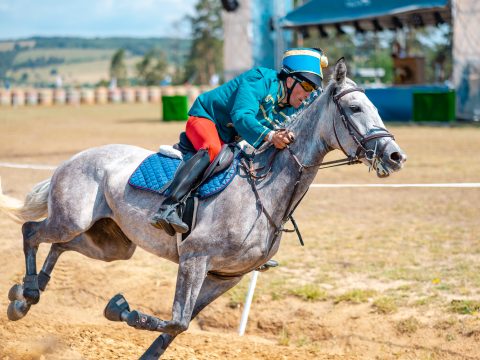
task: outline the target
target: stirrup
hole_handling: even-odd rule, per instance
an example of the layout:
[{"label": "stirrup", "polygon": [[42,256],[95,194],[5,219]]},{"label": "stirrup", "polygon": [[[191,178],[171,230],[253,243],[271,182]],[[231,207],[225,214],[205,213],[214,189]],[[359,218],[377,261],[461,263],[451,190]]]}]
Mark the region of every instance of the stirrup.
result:
[{"label": "stirrup", "polygon": [[163,222],[156,220],[155,215],[154,216],[149,222],[152,226],[160,230],[164,230],[169,236],[173,236],[177,233],[176,232],[170,224],[166,222]]},{"label": "stirrup", "polygon": [[171,211],[175,211],[175,206],[176,205],[172,204],[167,206],[162,205],[159,209],[152,217],[149,222],[154,227],[158,229],[163,230],[170,236],[174,236],[176,232],[167,220],[168,215]]},{"label": "stirrup", "polygon": [[262,272],[266,271],[270,268],[276,267],[279,265],[278,262],[272,259],[271,259],[264,264],[257,268],[256,271]]},{"label": "stirrup", "polygon": [[150,222],[154,227],[163,229],[171,236],[175,235],[175,232],[182,233],[187,233],[189,230],[188,224],[187,226],[178,215],[176,210],[177,204],[172,204],[165,207],[162,206],[156,214],[152,218]]},{"label": "stirrup", "polygon": [[188,232],[189,230],[189,226],[185,223],[182,220],[175,209],[169,213],[168,214],[165,219],[174,230],[178,233],[183,234]]}]

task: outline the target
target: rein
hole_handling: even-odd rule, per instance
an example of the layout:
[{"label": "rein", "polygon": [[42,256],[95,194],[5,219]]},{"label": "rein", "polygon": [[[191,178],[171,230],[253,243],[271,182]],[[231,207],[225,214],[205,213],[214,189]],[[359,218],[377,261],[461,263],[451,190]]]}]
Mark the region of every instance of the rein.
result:
[{"label": "rein", "polygon": [[[255,169],[253,166],[253,158],[255,153],[247,158],[249,159],[248,165],[244,157],[240,162],[247,174],[256,198],[257,204],[275,230],[273,239],[268,250],[267,255],[269,254],[280,232],[296,232],[301,245],[305,246],[299,229],[293,216],[293,212],[307,193],[308,188],[300,198],[296,204],[293,204],[304,170],[316,167],[320,170],[327,168],[345,165],[352,165],[361,163],[361,159],[365,158],[369,161],[372,167],[377,160],[377,148],[370,150],[366,148],[366,144],[372,140],[387,137],[393,140],[394,136],[384,128],[380,128],[380,132],[367,136],[362,135],[361,133],[340,105],[339,100],[346,94],[356,91],[364,92],[363,88],[355,87],[343,91],[338,94],[334,95],[333,100],[339,112],[342,122],[357,146],[355,155],[348,155],[341,143],[337,134],[335,123],[336,118],[334,118],[333,123],[334,134],[338,144],[347,158],[314,164],[303,164],[288,145],[286,147],[292,157],[298,166],[298,172],[291,197],[283,217],[280,224],[278,226],[268,211],[264,207],[257,189],[256,181],[266,178],[271,172],[274,160],[280,151],[276,149],[270,157],[268,162],[267,171],[259,175],[258,172],[267,166],[260,167]],[[292,230],[284,228],[284,224],[290,220],[295,228]],[[385,143],[380,152],[381,154],[388,143]],[[361,138],[357,138],[356,134]]]}]

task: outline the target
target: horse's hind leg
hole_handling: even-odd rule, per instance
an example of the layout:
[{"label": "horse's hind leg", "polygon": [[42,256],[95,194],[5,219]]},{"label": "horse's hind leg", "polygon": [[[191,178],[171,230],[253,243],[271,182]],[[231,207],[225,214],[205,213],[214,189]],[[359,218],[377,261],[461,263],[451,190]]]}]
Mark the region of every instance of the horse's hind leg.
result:
[{"label": "horse's hind leg", "polygon": [[26,272],[23,281],[23,296],[29,305],[38,303],[40,296],[40,290],[39,290],[36,264],[36,256],[38,249],[39,241],[32,242],[30,239],[36,235],[38,228],[45,222],[27,222],[22,226],[23,240],[23,247],[26,265]]},{"label": "horse's hind leg", "polygon": [[[39,302],[41,288],[39,287],[36,263],[36,255],[40,242],[63,243],[68,242],[81,232],[81,229],[74,230],[66,225],[58,226],[47,219],[41,222],[28,222],[23,225],[22,230],[23,234],[24,252],[26,263],[26,273],[23,284],[23,295],[28,304],[35,304]],[[44,275],[49,275],[48,270],[49,266],[51,272],[61,252],[58,247],[53,247],[47,258],[46,269],[41,276],[42,285],[46,285]]]},{"label": "horse's hind leg", "polygon": [[[23,285],[17,284],[12,287],[9,292],[8,297],[11,302],[7,312],[10,320],[18,320],[26,315],[31,305],[24,296],[24,290],[25,282]],[[53,244],[45,261],[41,271],[38,275],[38,279],[37,283],[39,291],[44,291],[50,279],[51,273],[60,255],[65,251],[60,244]]]},{"label": "horse's hind leg", "polygon": [[45,291],[47,285],[50,279],[51,274],[57,262],[59,257],[62,253],[67,250],[61,246],[64,244],[53,244],[51,247],[49,252],[45,260],[41,270],[38,275],[38,285],[41,292]]},{"label": "horse's hind leg", "polygon": [[[91,258],[104,261],[123,260],[129,259],[133,254],[136,247],[125,235],[114,221],[108,218],[104,218],[99,220],[89,229],[85,232],[78,235],[68,242],[55,243],[51,246],[50,251],[38,276],[38,290],[44,291],[50,279],[50,276],[60,255],[66,251],[75,251]],[[31,305],[24,296],[24,286],[17,284],[10,289],[9,296],[11,303],[9,307],[8,314],[10,320],[17,320],[25,316]],[[35,261],[28,260],[34,264],[29,263],[29,275],[35,270]]]},{"label": "horse's hind leg", "polygon": [[[37,251],[42,238],[51,240],[53,236],[44,236],[48,234],[45,229],[48,219],[40,222],[27,222],[22,226],[23,240],[23,244],[26,266],[26,272],[22,285],[14,285],[10,290],[8,295],[10,302],[7,313],[9,319],[15,321],[24,317],[27,313],[32,305],[38,303],[40,298],[40,285],[44,287],[48,281],[49,277],[45,277],[45,272],[40,274],[40,284],[38,275],[37,276],[36,257]],[[52,265],[52,269],[60,254],[56,250],[57,248],[53,246],[47,258]]]},{"label": "horse's hind leg", "polygon": [[[25,316],[29,310],[31,305],[38,303],[40,296],[40,289],[39,285],[45,285],[49,278],[45,278],[41,272],[40,283],[37,273],[36,260],[36,256],[39,244],[43,242],[58,243],[64,243],[69,241],[82,232],[81,227],[72,224],[65,221],[61,221],[59,216],[57,222],[53,222],[48,218],[40,222],[27,222],[22,226],[24,251],[26,266],[26,272],[22,285],[14,285],[9,293],[10,304],[7,313],[10,320],[18,320]],[[52,270],[59,255],[57,246],[50,254],[49,262]]]},{"label": "horse's hind leg", "polygon": [[[53,244],[44,262],[42,269],[38,275],[38,287],[40,291],[44,291],[50,279],[50,276],[57,261],[59,257],[66,249],[63,248],[61,244]],[[14,285],[10,291],[9,298],[11,301],[15,300],[19,300],[23,299],[23,285]]]}]

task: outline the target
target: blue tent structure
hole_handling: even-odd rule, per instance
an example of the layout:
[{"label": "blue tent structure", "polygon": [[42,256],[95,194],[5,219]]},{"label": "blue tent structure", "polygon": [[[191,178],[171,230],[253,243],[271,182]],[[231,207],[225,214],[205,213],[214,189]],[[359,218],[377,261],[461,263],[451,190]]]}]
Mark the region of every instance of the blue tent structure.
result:
[{"label": "blue tent structure", "polygon": [[450,21],[451,17],[451,11],[449,7],[450,0],[338,0],[334,1],[330,0],[312,0],[295,9],[289,13],[282,19],[281,23],[284,28],[291,28],[318,25],[351,24],[360,21],[371,21],[376,20],[382,28],[397,28],[403,25],[421,26],[426,25],[436,24],[441,21]]},{"label": "blue tent structure", "polygon": [[[296,29],[301,31],[310,27],[318,27],[320,34],[324,37],[329,35],[323,29],[335,26],[338,32],[342,25],[349,25],[360,31],[381,31],[385,29],[395,30],[405,28],[415,28],[430,25],[437,25],[441,23],[452,23],[452,17],[451,0],[312,0],[288,13],[280,22],[283,29]],[[444,93],[449,91],[448,87],[444,85],[411,84],[398,86],[370,88],[366,89],[367,94],[378,109],[380,114],[384,120],[394,120],[407,121],[413,119],[414,109],[413,93]]]}]

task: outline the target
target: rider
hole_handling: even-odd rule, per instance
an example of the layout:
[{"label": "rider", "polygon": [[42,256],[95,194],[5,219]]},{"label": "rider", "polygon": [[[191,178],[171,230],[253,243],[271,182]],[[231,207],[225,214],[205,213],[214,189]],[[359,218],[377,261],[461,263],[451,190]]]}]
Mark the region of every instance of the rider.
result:
[{"label": "rider", "polygon": [[179,166],[170,185],[164,193],[166,197],[160,208],[150,221],[153,226],[167,230],[169,223],[177,233],[188,233],[189,227],[179,217],[176,210],[178,204],[200,177],[208,166],[218,154],[223,144],[238,141],[240,137],[256,148],[266,141],[272,143],[277,149],[282,149],[291,142],[293,134],[279,130],[288,116],[294,113],[315,90],[321,87],[323,77],[322,68],[327,66],[328,62],[321,49],[313,48],[294,48],[284,52],[281,72],[261,67],[253,68],[219,87],[202,94],[197,98],[189,112],[189,118],[186,124],[186,135],[197,152],[194,156]]}]

